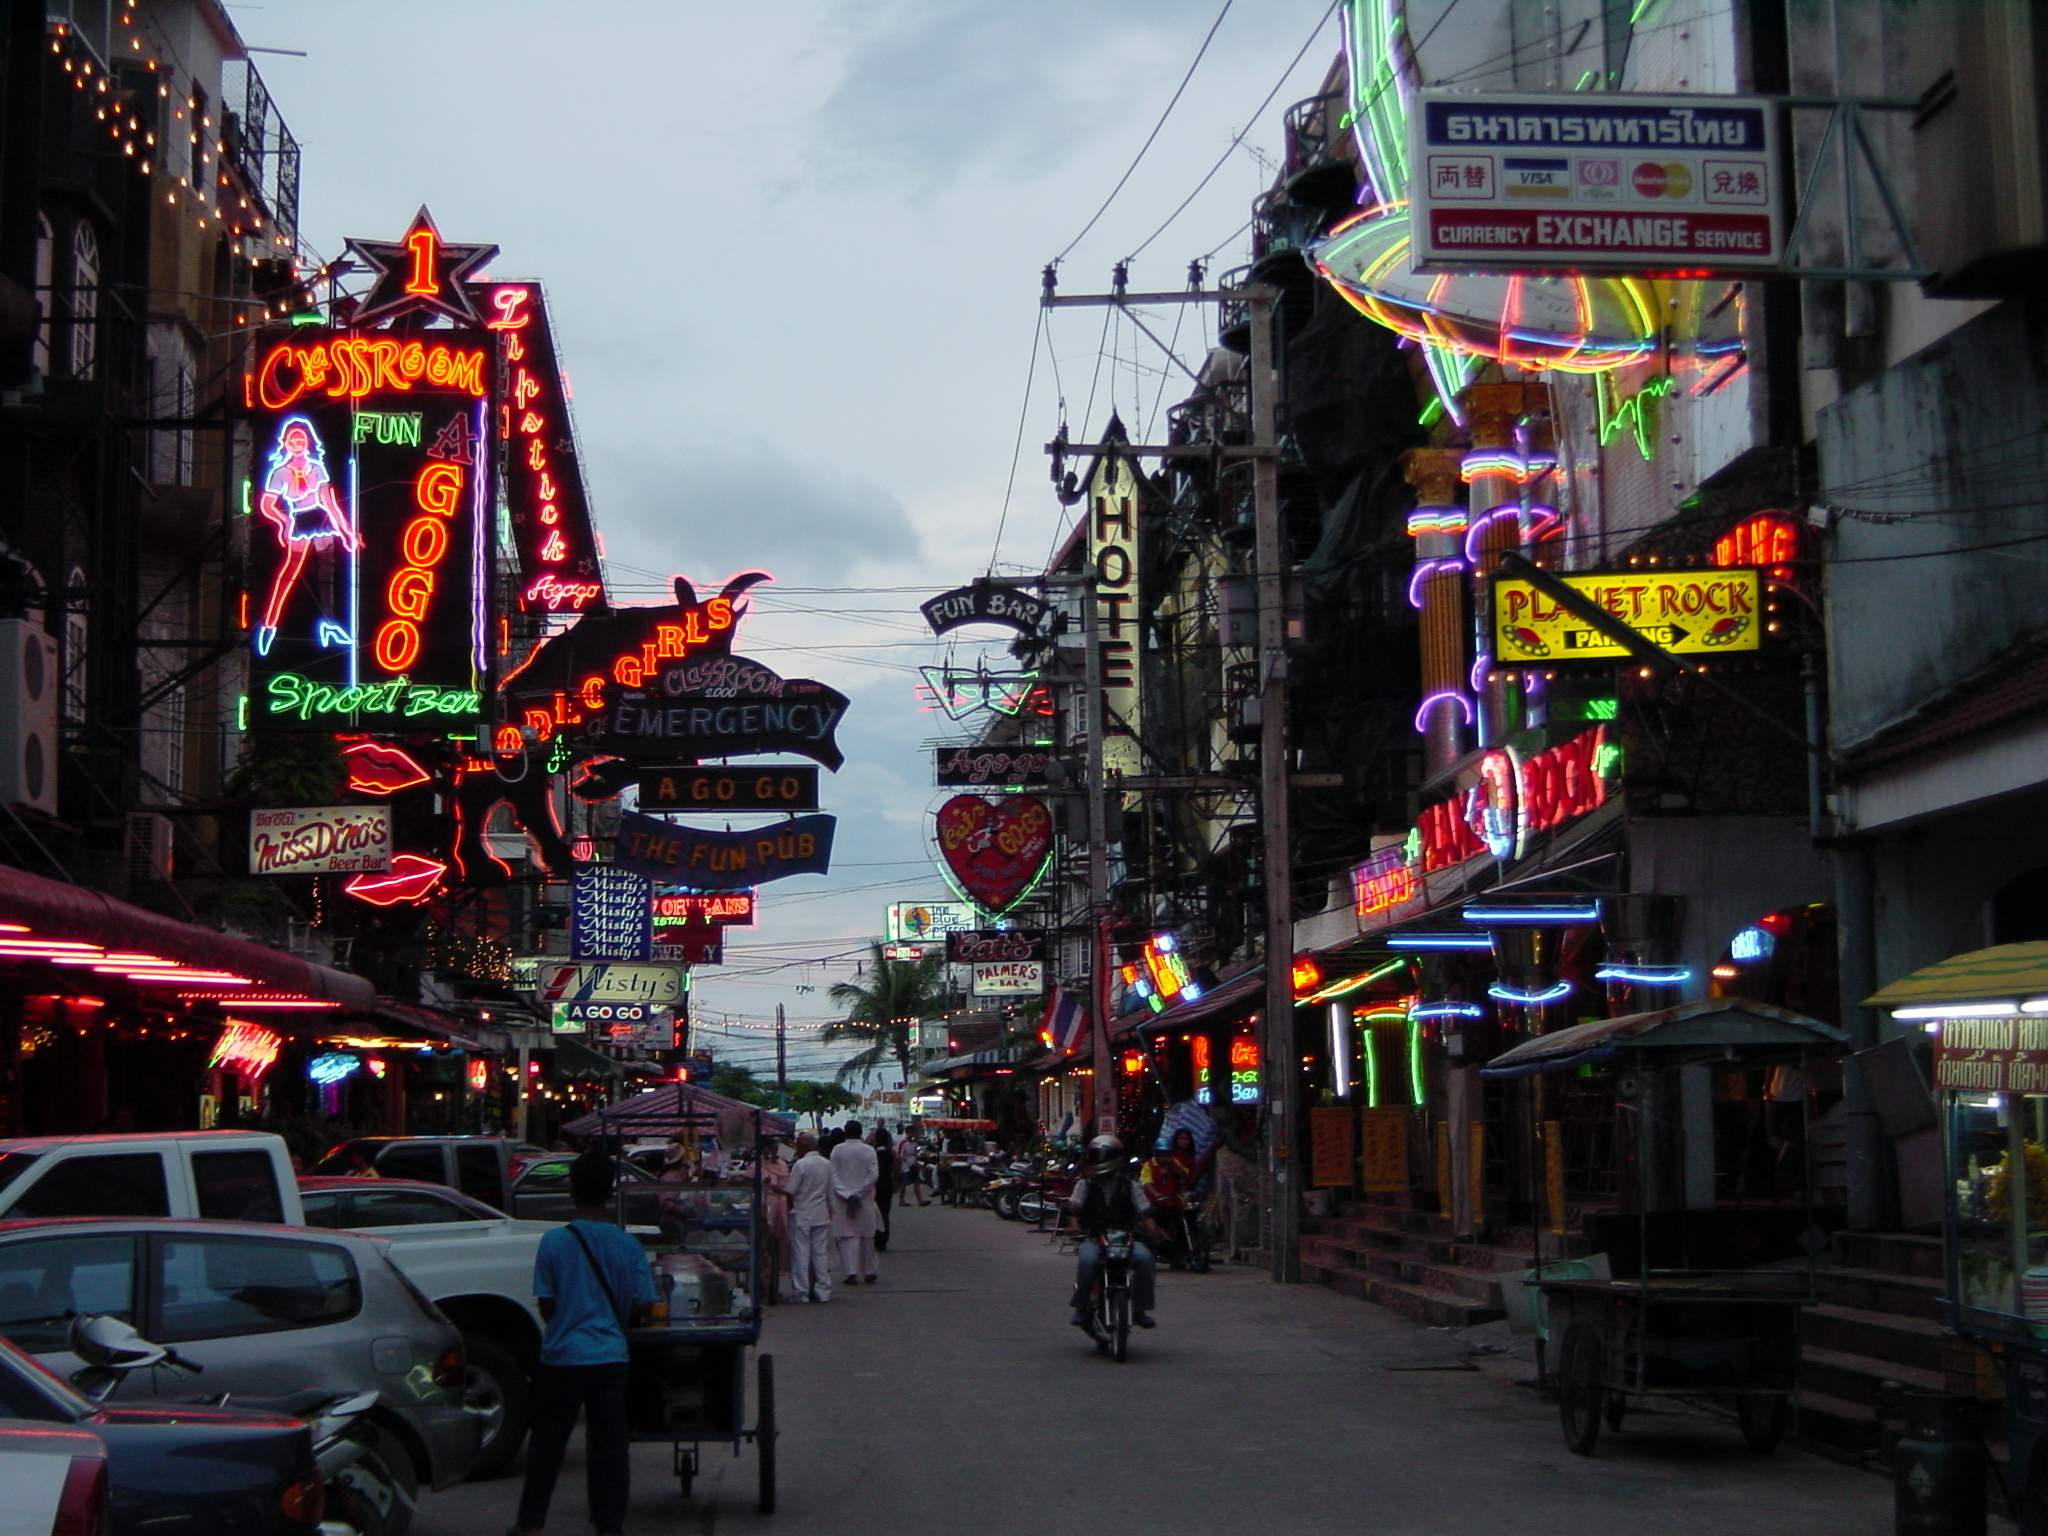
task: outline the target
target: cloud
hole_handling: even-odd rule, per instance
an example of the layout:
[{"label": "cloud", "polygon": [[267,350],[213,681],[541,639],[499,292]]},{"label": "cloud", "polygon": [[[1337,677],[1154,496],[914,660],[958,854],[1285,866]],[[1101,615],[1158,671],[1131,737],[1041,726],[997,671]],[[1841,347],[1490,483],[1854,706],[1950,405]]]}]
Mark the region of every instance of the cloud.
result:
[{"label": "cloud", "polygon": [[1043,176],[1142,105],[1162,72],[1175,67],[1153,46],[1187,25],[1185,0],[1127,0],[1112,10],[1095,0],[1044,0],[1032,5],[991,4],[986,0],[899,0],[855,8],[841,19],[844,74],[816,110],[812,137],[818,161],[833,170],[909,181],[927,191],[977,169]]},{"label": "cloud", "polygon": [[916,560],[920,541],[902,505],[886,490],[832,471],[802,466],[759,441],[597,450],[589,456],[600,525],[610,531],[609,546],[662,573],[679,573],[706,582],[742,568],[767,568],[783,580],[838,585],[860,568]]}]

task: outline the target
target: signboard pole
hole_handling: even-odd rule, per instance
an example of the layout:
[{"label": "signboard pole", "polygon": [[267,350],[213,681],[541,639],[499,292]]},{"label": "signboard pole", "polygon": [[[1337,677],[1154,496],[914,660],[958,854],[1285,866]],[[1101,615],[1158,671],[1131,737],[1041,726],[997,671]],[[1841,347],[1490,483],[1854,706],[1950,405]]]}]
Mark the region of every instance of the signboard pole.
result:
[{"label": "signboard pole", "polygon": [[776,1010],[776,1076],[778,1113],[787,1113],[786,1030],[785,1005],[778,1003]]},{"label": "signboard pole", "polygon": [[1089,903],[1092,915],[1090,975],[1090,1005],[1093,1073],[1092,1082],[1093,1115],[1097,1135],[1114,1133],[1118,1127],[1114,1065],[1110,1045],[1110,936],[1108,838],[1104,775],[1104,733],[1108,720],[1102,692],[1102,633],[1095,580],[1091,571],[1080,584],[1084,639],[1084,725],[1087,735],[1084,781],[1087,797]]},{"label": "signboard pole", "polygon": [[[1266,1122],[1263,1149],[1270,1196],[1268,1239],[1272,1278],[1281,1284],[1299,1280],[1300,1201],[1294,1178],[1296,1124],[1299,1117],[1292,970],[1293,936],[1291,838],[1286,746],[1287,658],[1285,647],[1286,562],[1281,529],[1275,458],[1262,455],[1253,461],[1254,513],[1261,709],[1259,755],[1265,931],[1265,994],[1261,1067]],[[1243,289],[1250,317],[1250,387],[1253,440],[1260,445],[1274,444],[1277,435],[1273,341],[1274,291],[1254,284]]]}]

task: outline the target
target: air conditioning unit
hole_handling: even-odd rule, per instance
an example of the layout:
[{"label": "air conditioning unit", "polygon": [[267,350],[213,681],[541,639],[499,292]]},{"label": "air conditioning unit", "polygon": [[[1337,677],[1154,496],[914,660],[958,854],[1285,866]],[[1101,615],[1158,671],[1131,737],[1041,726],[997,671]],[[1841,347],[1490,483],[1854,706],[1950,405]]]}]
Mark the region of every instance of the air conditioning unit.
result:
[{"label": "air conditioning unit", "polygon": [[167,816],[156,812],[139,811],[127,813],[125,824],[125,851],[130,879],[136,882],[171,880],[174,842],[173,824]]},{"label": "air conditioning unit", "polygon": [[0,620],[0,800],[54,814],[57,810],[57,703],[60,680],[57,641],[32,620]]}]

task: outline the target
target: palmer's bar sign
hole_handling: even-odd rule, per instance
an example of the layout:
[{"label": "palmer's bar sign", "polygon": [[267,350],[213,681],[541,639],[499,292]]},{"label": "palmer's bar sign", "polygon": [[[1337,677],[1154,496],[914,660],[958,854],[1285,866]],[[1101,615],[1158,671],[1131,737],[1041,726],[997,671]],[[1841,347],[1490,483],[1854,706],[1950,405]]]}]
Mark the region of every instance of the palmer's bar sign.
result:
[{"label": "palmer's bar sign", "polygon": [[836,818],[828,814],[813,814],[752,830],[736,832],[710,831],[680,826],[632,811],[622,815],[615,845],[615,863],[665,882],[687,885],[698,891],[734,890],[800,874],[828,873]]},{"label": "palmer's bar sign", "polygon": [[1934,1048],[1935,1087],[1971,1091],[2048,1095],[2048,1015],[1998,1018],[1959,1017],[1943,1020]]}]

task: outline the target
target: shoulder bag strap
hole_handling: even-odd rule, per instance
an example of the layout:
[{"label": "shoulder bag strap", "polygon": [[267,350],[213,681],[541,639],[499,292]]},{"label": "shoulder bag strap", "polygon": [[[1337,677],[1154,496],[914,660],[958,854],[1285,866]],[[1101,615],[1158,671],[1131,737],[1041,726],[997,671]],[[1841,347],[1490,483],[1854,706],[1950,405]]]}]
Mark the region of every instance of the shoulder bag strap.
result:
[{"label": "shoulder bag strap", "polygon": [[583,1252],[593,1274],[605,1295],[615,1318],[623,1331],[627,1325],[626,1318],[603,1270],[587,1240],[572,1222],[567,1228]]}]

